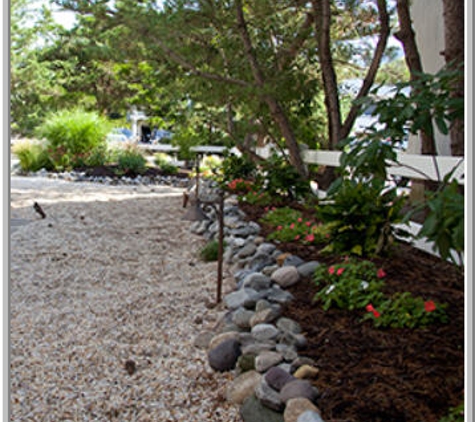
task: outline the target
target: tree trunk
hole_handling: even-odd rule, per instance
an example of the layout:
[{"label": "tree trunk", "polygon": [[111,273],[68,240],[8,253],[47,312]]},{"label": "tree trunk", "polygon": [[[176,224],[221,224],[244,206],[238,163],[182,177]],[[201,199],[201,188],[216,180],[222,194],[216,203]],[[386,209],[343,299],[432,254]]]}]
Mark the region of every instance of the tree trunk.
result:
[{"label": "tree trunk", "polygon": [[313,0],[312,4],[315,17],[316,34],[318,43],[318,47],[325,95],[325,103],[328,115],[328,131],[329,135],[328,150],[334,150],[341,139],[342,121],[340,107],[336,74],[333,63],[330,46],[331,42],[330,35],[331,19],[330,0]]},{"label": "tree trunk", "polygon": [[[397,10],[399,21],[400,31],[394,35],[402,43],[405,54],[405,58],[410,74],[411,80],[417,80],[419,76],[416,73],[423,73],[422,64],[415,38],[415,34],[412,27],[412,22],[410,14],[409,4],[408,0],[397,0]],[[434,133],[432,123],[429,131],[421,130],[420,136],[421,142],[421,154],[426,155],[437,155],[437,151],[433,134]]]},{"label": "tree trunk", "polygon": [[[450,97],[457,98],[464,98],[464,0],[443,0],[444,21],[445,33],[445,51],[442,53],[449,68],[454,69],[461,70],[461,75],[455,83]],[[464,156],[464,123],[463,119],[456,119],[453,123],[450,129],[451,152],[453,156]]]}]

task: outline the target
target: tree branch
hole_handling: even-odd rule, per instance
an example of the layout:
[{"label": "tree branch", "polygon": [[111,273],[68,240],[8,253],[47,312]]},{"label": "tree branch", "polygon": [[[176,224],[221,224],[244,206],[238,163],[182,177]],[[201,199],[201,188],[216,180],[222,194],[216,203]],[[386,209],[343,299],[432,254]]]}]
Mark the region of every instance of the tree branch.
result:
[{"label": "tree branch", "polygon": [[[389,16],[387,10],[387,5],[386,0],[378,0],[377,2],[379,14],[380,26],[380,33],[379,37],[372,61],[362,85],[356,97],[357,100],[368,95],[369,91],[373,84],[385,50],[390,31],[389,24]],[[346,138],[349,134],[362,105],[353,104],[346,118],[341,131],[341,139]]]}]

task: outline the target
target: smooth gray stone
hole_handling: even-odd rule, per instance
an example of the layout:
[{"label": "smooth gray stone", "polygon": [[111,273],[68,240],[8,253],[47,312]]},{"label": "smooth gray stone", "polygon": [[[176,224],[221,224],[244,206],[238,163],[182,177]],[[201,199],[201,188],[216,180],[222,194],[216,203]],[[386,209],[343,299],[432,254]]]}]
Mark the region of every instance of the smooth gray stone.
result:
[{"label": "smooth gray stone", "polygon": [[277,365],[283,361],[283,357],[280,353],[273,351],[263,351],[256,357],[255,364],[255,369],[261,373],[266,371],[270,368]]},{"label": "smooth gray stone", "polygon": [[295,255],[291,255],[285,259],[283,263],[283,266],[293,266],[297,267],[305,263],[305,261],[301,258]]},{"label": "smooth gray stone", "polygon": [[256,245],[252,242],[248,242],[239,250],[238,254],[237,254],[239,258],[245,258],[251,256],[255,253],[257,249]]},{"label": "smooth gray stone", "polygon": [[259,294],[256,290],[248,288],[244,288],[237,291],[231,293],[225,296],[224,299],[225,304],[228,309],[236,309],[240,307],[244,307],[248,308],[254,306],[255,306],[256,302],[261,298]]},{"label": "smooth gray stone", "polygon": [[268,385],[264,379],[261,379],[260,383],[256,386],[255,390],[255,394],[258,399],[264,406],[274,410],[278,412],[282,412],[285,406],[280,397],[279,392],[273,389]]},{"label": "smooth gray stone", "polygon": [[318,390],[307,380],[297,380],[299,379],[286,383],[282,388],[280,392],[280,396],[281,400],[285,403],[289,400],[293,398],[303,397],[311,401],[311,402],[315,402],[318,397]]},{"label": "smooth gray stone", "polygon": [[284,317],[280,317],[276,324],[276,327],[285,332],[290,332],[294,334],[300,334],[302,331],[301,326],[295,321],[289,318]]},{"label": "smooth gray stone", "polygon": [[260,402],[254,394],[246,399],[240,409],[240,415],[244,422],[285,422],[284,419],[283,414],[275,411],[263,405]]},{"label": "smooth gray stone", "polygon": [[270,324],[258,324],[253,327],[251,331],[252,336],[258,341],[264,342],[266,341],[275,339],[279,334],[279,331],[274,325]]},{"label": "smooth gray stone", "polygon": [[297,379],[283,369],[279,367],[271,367],[264,376],[264,378],[269,386],[270,386],[276,391],[280,392],[284,385]]},{"label": "smooth gray stone", "polygon": [[300,274],[295,266],[284,266],[279,268],[273,272],[271,276],[271,280],[278,284],[280,287],[285,288],[289,287],[297,283],[300,279]]},{"label": "smooth gray stone", "polygon": [[260,271],[267,266],[274,264],[275,260],[270,256],[266,254],[258,253],[252,257],[248,264],[248,268],[256,272]]},{"label": "smooth gray stone", "polygon": [[315,271],[320,265],[320,263],[316,261],[310,261],[298,266],[297,269],[301,277],[306,277],[313,276],[315,272]]},{"label": "smooth gray stone", "polygon": [[241,354],[240,343],[235,339],[230,339],[224,341],[214,348],[208,352],[208,361],[211,368],[216,371],[222,372],[231,370],[235,368],[238,359]]},{"label": "smooth gray stone", "polygon": [[274,284],[270,289],[269,289],[266,297],[268,301],[277,303],[281,304],[285,304],[290,302],[294,299],[293,295],[289,292],[283,290]]},{"label": "smooth gray stone", "polygon": [[251,288],[257,291],[264,290],[270,288],[271,284],[271,278],[259,272],[255,272],[247,276],[246,277],[243,281],[243,287],[246,287]]},{"label": "smooth gray stone", "polygon": [[240,307],[233,312],[232,320],[234,324],[235,324],[240,328],[249,328],[251,327],[250,323],[251,319],[255,314],[255,312],[248,310],[243,307]]},{"label": "smooth gray stone", "polygon": [[270,243],[263,243],[258,247],[257,252],[260,253],[270,255],[276,250],[276,246],[274,244]]},{"label": "smooth gray stone", "polygon": [[304,412],[298,417],[297,422],[324,422],[319,413],[312,411],[309,410]]}]

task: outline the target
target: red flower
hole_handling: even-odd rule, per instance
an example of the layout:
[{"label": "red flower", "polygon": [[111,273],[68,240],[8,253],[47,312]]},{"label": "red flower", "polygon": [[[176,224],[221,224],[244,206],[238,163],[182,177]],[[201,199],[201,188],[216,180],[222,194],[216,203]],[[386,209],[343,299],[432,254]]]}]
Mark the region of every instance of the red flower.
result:
[{"label": "red flower", "polygon": [[295,225],[296,224],[292,223],[290,225],[290,229],[294,229]]},{"label": "red flower", "polygon": [[381,268],[379,269],[378,269],[377,273],[377,277],[380,278],[384,278],[386,275],[385,271]]},{"label": "red flower", "polygon": [[431,300],[425,302],[424,307],[426,312],[432,312],[436,310],[436,304]]},{"label": "red flower", "polygon": [[294,239],[297,240],[301,239],[300,238],[300,235],[296,235]]},{"label": "red flower", "polygon": [[371,312],[375,311],[375,310],[372,304],[371,303],[366,306],[366,310],[369,312]]},{"label": "red flower", "polygon": [[316,237],[312,234],[310,234],[306,236],[305,239],[305,240],[309,242],[313,242],[315,238]]},{"label": "red flower", "polygon": [[297,222],[298,221],[300,224],[302,222],[302,218],[298,218]]},{"label": "red flower", "polygon": [[330,275],[334,274],[335,270],[335,269],[333,266],[328,269],[329,274],[332,274]]},{"label": "red flower", "polygon": [[374,310],[373,313],[373,314],[375,318],[379,318],[381,315],[378,311]]},{"label": "red flower", "polygon": [[342,275],[345,269],[343,268],[339,268],[337,271],[337,274],[338,276]]},{"label": "red flower", "polygon": [[307,227],[310,227],[311,226],[311,222],[309,221],[308,221],[305,223]]}]

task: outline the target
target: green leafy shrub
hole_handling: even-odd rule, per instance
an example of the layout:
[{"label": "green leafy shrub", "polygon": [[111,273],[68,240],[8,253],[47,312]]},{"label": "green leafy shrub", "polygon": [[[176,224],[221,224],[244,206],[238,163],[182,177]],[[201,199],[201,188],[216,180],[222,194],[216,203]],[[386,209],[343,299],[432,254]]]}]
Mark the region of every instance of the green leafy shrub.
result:
[{"label": "green leafy shrub", "polygon": [[[422,207],[428,207],[429,211],[425,219],[421,229],[417,235],[420,238],[425,238],[434,242],[433,249],[438,252],[443,259],[449,259],[456,264],[463,265],[464,237],[464,197],[459,191],[458,183],[454,180],[450,181],[450,174],[445,177],[444,182],[436,192],[429,192],[425,203],[421,204]],[[409,214],[406,218],[410,218]]]},{"label": "green leafy shrub", "polygon": [[233,154],[227,154],[221,164],[222,168],[222,181],[224,185],[236,179],[252,180],[255,179],[257,172],[257,167],[254,162],[251,161],[247,155],[238,156]]},{"label": "green leafy shrub", "polygon": [[47,146],[50,157],[56,169],[60,170],[78,167],[82,167],[89,164],[89,157],[94,156],[97,160],[97,149],[103,149],[105,144],[105,138],[110,129],[110,126],[106,119],[93,112],[87,112],[80,109],[76,109],[71,111],[67,110],[56,113],[47,118],[37,131],[39,137],[47,139]]},{"label": "green leafy shrub", "polygon": [[154,160],[155,164],[159,166],[163,173],[170,175],[178,173],[178,167],[175,165],[171,163],[171,158],[168,154],[162,153],[156,153],[154,156]]},{"label": "green leafy shrub", "polygon": [[[217,261],[218,257],[219,246],[219,242],[216,240],[211,240],[201,249],[199,253],[200,257],[203,261],[208,262]],[[225,245],[224,243],[223,248],[224,250]]]},{"label": "green leafy shrub", "polygon": [[376,301],[370,301],[366,308],[367,312],[363,319],[371,319],[376,327],[409,328],[425,327],[428,325],[438,321],[443,322],[447,322],[447,316],[444,309],[446,304],[437,304],[431,300],[426,301],[420,297],[415,297],[409,292],[402,293],[396,293],[390,298],[379,303],[379,305],[375,305]]},{"label": "green leafy shrub", "polygon": [[449,411],[448,415],[442,418],[441,418],[439,422],[464,422],[464,403],[462,403],[456,407],[452,408],[449,409]]},{"label": "green leafy shrub", "polygon": [[324,266],[320,266],[315,270],[314,278],[316,285],[321,287],[318,293],[314,296],[314,300],[322,303],[323,309],[327,310],[333,306],[343,309],[350,310],[363,308],[370,302],[380,302],[383,298],[383,294],[381,290],[384,285],[383,277],[386,275],[382,269],[377,269],[370,261],[363,261],[349,260],[343,263],[328,267]]},{"label": "green leafy shrub", "polygon": [[294,167],[289,164],[286,160],[276,154],[272,154],[262,165],[261,171],[263,180],[262,184],[264,191],[274,197],[279,197],[291,200],[297,200],[302,198],[309,193],[309,184],[297,171]]},{"label": "green leafy shrub", "polygon": [[391,147],[381,142],[374,141],[367,143],[356,143],[341,154],[339,171],[343,174],[330,187],[327,193],[328,202],[318,207],[317,214],[323,222],[332,224],[332,230],[331,235],[332,243],[328,250],[332,252],[349,253],[361,256],[384,254],[392,243],[395,233],[394,224],[404,222],[401,212],[404,202],[404,198],[398,195],[396,187],[388,188],[385,183],[388,161],[396,160],[394,151]]},{"label": "green leafy shrub", "polygon": [[55,169],[50,159],[46,147],[41,143],[28,140],[23,140],[13,145],[12,150],[13,154],[15,154],[19,160],[21,169],[24,171],[36,172],[42,169],[50,170]]},{"label": "green leafy shrub", "polygon": [[119,152],[118,161],[118,168],[121,173],[126,174],[140,174],[145,172],[147,162],[141,151],[139,150],[137,146],[131,144],[128,145]]}]

